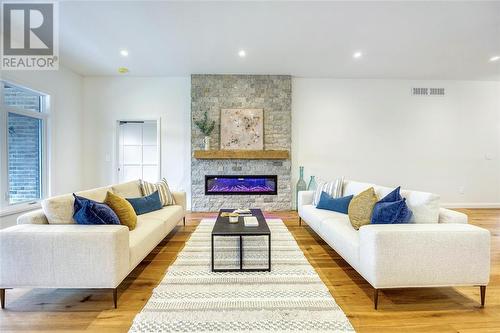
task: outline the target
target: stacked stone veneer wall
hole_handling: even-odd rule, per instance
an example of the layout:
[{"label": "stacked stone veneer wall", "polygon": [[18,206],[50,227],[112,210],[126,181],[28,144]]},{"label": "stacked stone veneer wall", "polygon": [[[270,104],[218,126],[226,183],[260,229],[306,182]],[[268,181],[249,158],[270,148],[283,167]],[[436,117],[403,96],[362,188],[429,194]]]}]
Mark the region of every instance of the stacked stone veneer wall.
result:
[{"label": "stacked stone veneer wall", "polygon": [[[40,140],[41,122],[37,119],[15,114],[9,114],[8,119],[8,157],[9,199],[11,203],[16,203],[40,198],[41,187],[40,176],[41,172],[40,167]],[[7,85],[4,89],[4,104],[26,110],[40,112],[40,97],[36,95],[27,93],[22,90]]]},{"label": "stacked stone veneer wall", "polygon": [[[202,117],[204,112],[208,112],[209,118],[216,121],[216,125],[211,137],[212,149],[220,149],[220,110],[228,108],[262,108],[264,112],[264,149],[291,150],[291,77],[282,75],[191,75],[191,104],[192,120],[191,124],[192,142],[192,211],[216,211],[221,208],[260,208],[266,210],[286,210],[291,209],[292,196],[291,181],[291,160],[199,160],[194,158],[193,154],[194,150],[203,149],[204,145],[203,140],[204,136],[192,121]],[[222,174],[261,175],[278,175],[278,195],[205,195],[204,181],[206,175],[223,175]]]}]

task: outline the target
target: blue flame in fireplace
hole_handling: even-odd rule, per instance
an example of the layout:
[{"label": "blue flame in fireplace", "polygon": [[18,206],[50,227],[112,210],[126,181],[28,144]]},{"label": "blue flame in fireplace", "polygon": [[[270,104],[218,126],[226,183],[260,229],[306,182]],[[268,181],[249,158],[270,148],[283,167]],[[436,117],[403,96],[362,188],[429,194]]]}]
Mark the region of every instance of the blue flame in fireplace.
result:
[{"label": "blue flame in fireplace", "polygon": [[207,184],[206,185],[207,194],[214,193],[226,194],[236,193],[234,194],[243,193],[276,194],[276,178],[263,176],[264,177],[227,177],[221,176],[219,177],[208,177],[206,180]]}]

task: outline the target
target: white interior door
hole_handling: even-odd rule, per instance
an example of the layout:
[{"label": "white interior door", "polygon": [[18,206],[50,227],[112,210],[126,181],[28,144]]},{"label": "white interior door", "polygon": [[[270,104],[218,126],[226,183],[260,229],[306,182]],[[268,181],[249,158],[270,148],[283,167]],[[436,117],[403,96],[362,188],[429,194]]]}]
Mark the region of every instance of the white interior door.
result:
[{"label": "white interior door", "polygon": [[119,121],[118,128],[118,179],[120,183],[133,180],[140,179],[151,182],[155,182],[159,180],[160,176],[160,154],[159,121]]}]

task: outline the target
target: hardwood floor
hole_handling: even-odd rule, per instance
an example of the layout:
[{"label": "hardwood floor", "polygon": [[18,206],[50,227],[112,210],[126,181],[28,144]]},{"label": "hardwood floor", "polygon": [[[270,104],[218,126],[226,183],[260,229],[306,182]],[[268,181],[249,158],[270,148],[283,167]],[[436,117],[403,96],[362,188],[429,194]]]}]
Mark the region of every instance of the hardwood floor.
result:
[{"label": "hardwood floor", "polygon": [[[307,226],[298,227],[298,218],[295,212],[266,213],[267,217],[282,218],[302,249],[358,332],[500,332],[500,209],[478,210],[462,210],[469,215],[470,223],[491,230],[492,264],[491,279],[487,289],[485,308],[480,308],[480,287],[405,289],[379,292],[379,309],[374,311],[372,302],[373,290],[369,284],[332,250]],[[177,254],[196,227],[201,218],[216,216],[211,213],[194,213],[188,215],[186,227],[179,225],[126,279],[118,289],[118,309],[113,308],[111,291],[91,290],[37,289],[23,290],[19,289],[7,290],[6,309],[0,312],[0,332],[21,331],[52,332],[56,330],[76,332],[127,332],[135,315],[140,311],[163,276],[166,269],[175,259]]]}]

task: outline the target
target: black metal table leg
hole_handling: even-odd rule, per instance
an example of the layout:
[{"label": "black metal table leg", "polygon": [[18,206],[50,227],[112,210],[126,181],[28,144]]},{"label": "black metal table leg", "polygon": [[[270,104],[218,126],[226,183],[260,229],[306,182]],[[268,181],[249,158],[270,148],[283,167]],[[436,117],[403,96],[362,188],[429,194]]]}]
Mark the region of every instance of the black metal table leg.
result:
[{"label": "black metal table leg", "polygon": [[239,237],[240,258],[240,270],[243,270],[243,239],[241,235]]},{"label": "black metal table leg", "polygon": [[212,273],[214,270],[214,235],[212,235],[211,238],[211,261]]},{"label": "black metal table leg", "polygon": [[268,270],[270,273],[271,269],[271,235],[268,235]]}]

